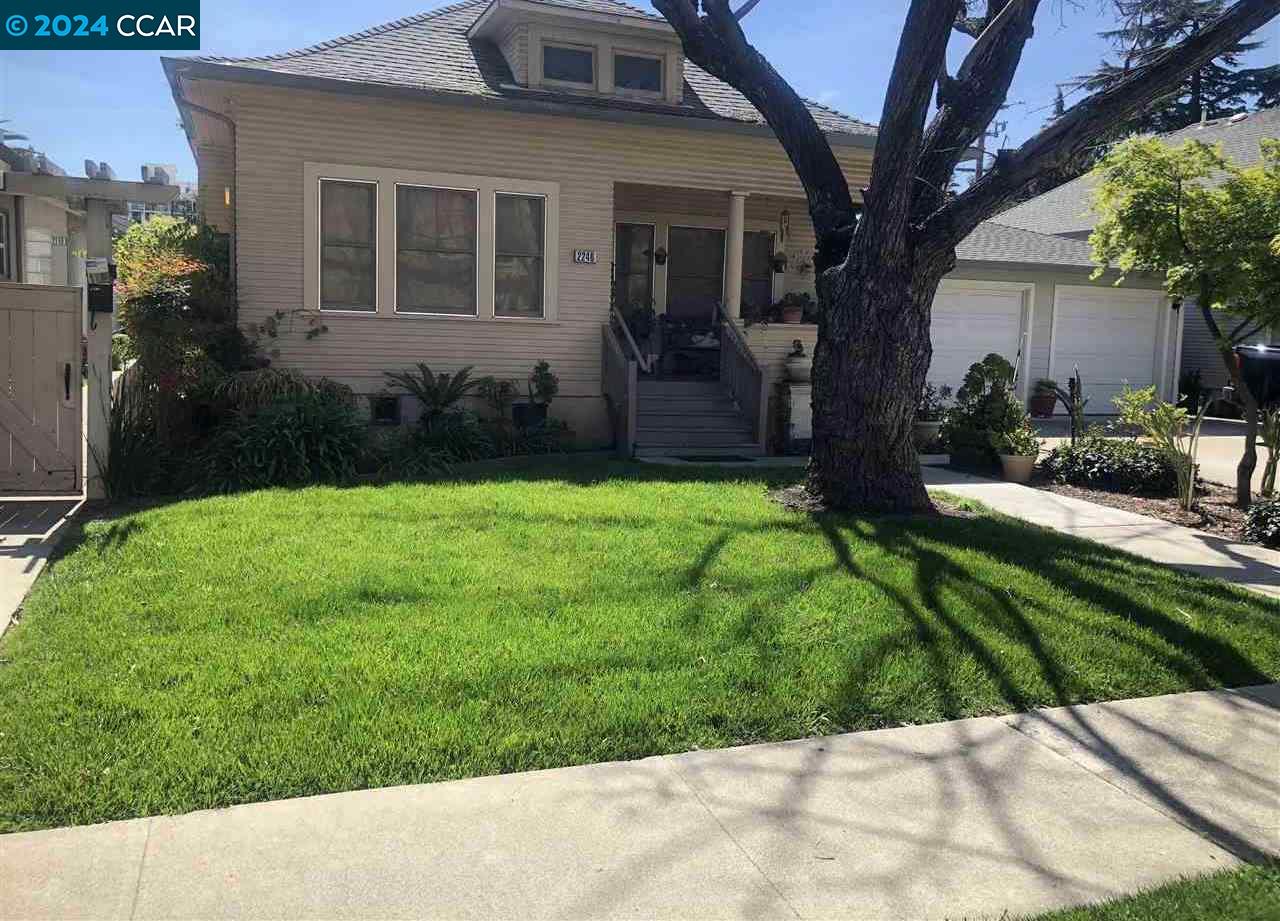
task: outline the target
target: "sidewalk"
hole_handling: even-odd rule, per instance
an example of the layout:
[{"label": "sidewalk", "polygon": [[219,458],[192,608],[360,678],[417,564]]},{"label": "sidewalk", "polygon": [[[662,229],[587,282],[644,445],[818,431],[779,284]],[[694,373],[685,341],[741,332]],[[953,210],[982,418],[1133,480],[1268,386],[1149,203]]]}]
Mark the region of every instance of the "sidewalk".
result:
[{"label": "sidewalk", "polygon": [[911,919],[1030,913],[1122,894],[1186,874],[1203,874],[1280,847],[1280,782],[1274,768],[1280,737],[1280,684],[1238,691],[1202,692],[615,763],[265,803],[222,810],[0,837],[0,917],[243,917],[612,918],[838,917]]},{"label": "sidewalk", "polygon": [[12,617],[51,555],[64,527],[82,503],[82,499],[50,499],[35,497],[31,498],[0,500],[0,635],[4,634]]},{"label": "sidewalk", "polygon": [[1272,597],[1280,598],[1280,552],[1252,544],[1243,544],[1153,518],[1022,485],[981,478],[943,468],[924,467],[926,486],[978,501],[995,511],[1065,533],[1093,540],[1110,547],[1230,583]]}]

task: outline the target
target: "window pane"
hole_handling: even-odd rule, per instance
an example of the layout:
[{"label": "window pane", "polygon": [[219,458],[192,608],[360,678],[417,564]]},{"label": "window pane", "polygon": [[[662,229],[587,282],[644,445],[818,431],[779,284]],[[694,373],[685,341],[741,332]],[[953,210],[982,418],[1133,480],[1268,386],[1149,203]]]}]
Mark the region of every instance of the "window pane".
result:
[{"label": "window pane", "polygon": [[632,306],[652,306],[652,258],[654,243],[654,227],[650,225],[618,224],[616,229],[617,259],[615,270],[616,281],[615,290],[616,303],[621,307]]},{"label": "window pane", "polygon": [[472,315],[476,314],[476,281],[477,197],[475,192],[399,186],[397,190],[397,311]]},{"label": "window pane", "polygon": [[499,254],[541,256],[543,252],[544,218],[544,198],[498,193],[496,197],[496,249]]},{"label": "window pane", "polygon": [[541,257],[497,255],[495,267],[495,316],[540,318],[543,314],[542,304],[543,286],[543,261]]},{"label": "window pane", "polygon": [[320,304],[322,308],[374,310],[376,302],[376,184],[326,180],[321,182],[320,195],[321,275],[320,282]]},{"label": "window pane", "polygon": [[662,61],[658,59],[620,54],[614,56],[615,84],[619,88],[662,93]]},{"label": "window pane", "polygon": [[544,46],[543,53],[543,79],[582,84],[590,86],[595,85],[594,64],[594,56],[592,51],[584,49]]}]

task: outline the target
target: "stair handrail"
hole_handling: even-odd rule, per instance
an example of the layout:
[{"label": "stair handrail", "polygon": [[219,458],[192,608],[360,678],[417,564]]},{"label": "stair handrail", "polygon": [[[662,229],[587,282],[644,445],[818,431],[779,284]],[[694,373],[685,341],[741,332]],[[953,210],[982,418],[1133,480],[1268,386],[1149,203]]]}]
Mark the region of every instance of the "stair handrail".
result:
[{"label": "stair handrail", "polygon": [[625,319],[618,310],[616,306],[611,304],[610,311],[612,318],[622,330],[626,341],[641,371],[648,374],[651,370],[649,361],[639,348]]},{"label": "stair handrail", "polygon": [[759,364],[736,320],[730,317],[722,304],[717,304],[718,311],[723,321],[722,325],[728,332],[728,337],[732,339],[736,349],[749,363],[753,368],[763,376],[763,370]]},{"label": "stair handrail", "polygon": [[723,380],[727,371],[725,345],[731,345],[735,353],[746,362],[754,381],[753,393],[739,393],[735,381],[729,381],[732,395],[742,408],[750,413],[756,442],[761,451],[767,449],[768,407],[768,378],[749,345],[736,319],[730,316],[722,304],[717,304],[718,312],[723,321],[721,325],[729,342],[722,345],[721,367]]}]

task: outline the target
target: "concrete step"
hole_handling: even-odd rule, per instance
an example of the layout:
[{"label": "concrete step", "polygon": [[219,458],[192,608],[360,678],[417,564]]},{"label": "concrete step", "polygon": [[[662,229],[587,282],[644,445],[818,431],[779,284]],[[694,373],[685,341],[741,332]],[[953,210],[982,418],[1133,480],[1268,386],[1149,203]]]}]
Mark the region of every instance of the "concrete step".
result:
[{"label": "concrete step", "polygon": [[740,413],[732,409],[726,412],[699,412],[683,413],[669,410],[650,412],[642,408],[637,416],[638,426],[641,430],[650,429],[710,430],[741,430],[750,428]]},{"label": "concrete step", "polygon": [[737,430],[704,431],[681,429],[637,429],[636,440],[637,444],[693,447],[699,447],[742,444],[751,442],[751,432],[749,428],[743,427]]},{"label": "concrete step", "polygon": [[726,397],[658,397],[641,395],[638,400],[638,413],[657,413],[675,415],[709,413],[734,413],[738,411],[735,403]]},{"label": "concrete step", "polygon": [[687,456],[710,457],[760,457],[764,454],[755,443],[742,443],[711,446],[699,446],[693,447],[637,444],[635,451],[636,457],[676,457]]}]

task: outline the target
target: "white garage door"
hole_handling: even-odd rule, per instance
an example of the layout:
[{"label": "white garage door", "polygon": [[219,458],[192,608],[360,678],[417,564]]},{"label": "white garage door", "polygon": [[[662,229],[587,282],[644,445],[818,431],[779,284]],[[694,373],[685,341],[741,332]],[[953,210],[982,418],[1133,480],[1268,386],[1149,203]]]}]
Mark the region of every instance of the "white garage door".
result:
[{"label": "white garage door", "polygon": [[1157,380],[1162,292],[1080,286],[1058,286],[1056,290],[1052,348],[1051,375],[1064,387],[1078,365],[1089,403],[1085,411],[1091,414],[1108,414],[1116,411],[1112,399],[1121,392],[1126,381],[1135,389],[1150,386]]},{"label": "white garage door", "polygon": [[1024,289],[1015,286],[943,280],[933,304],[931,330],[933,357],[927,380],[936,385],[946,385],[957,391],[970,366],[992,352],[1002,355],[1013,364],[1017,356],[1023,324]]}]

